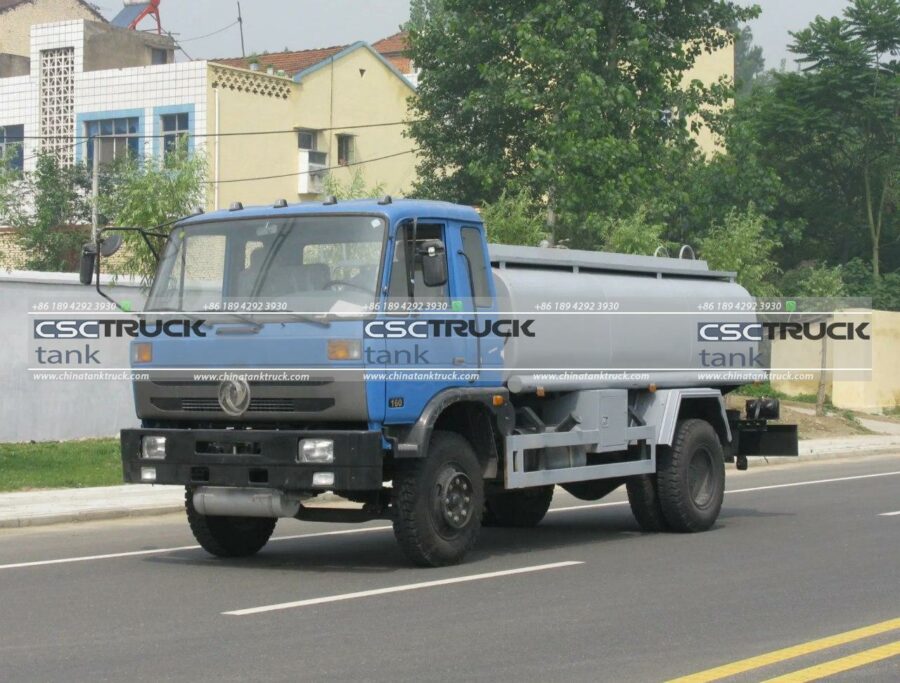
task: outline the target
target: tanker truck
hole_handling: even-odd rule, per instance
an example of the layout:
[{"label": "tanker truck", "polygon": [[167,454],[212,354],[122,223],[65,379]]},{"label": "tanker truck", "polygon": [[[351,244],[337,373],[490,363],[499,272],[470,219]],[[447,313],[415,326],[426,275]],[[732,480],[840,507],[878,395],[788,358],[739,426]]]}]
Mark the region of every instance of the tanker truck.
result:
[{"label": "tanker truck", "polygon": [[[134,403],[141,427],[120,432],[125,482],[184,486],[187,519],[199,545],[216,557],[250,556],[264,548],[279,518],[339,522],[391,519],[397,542],[411,562],[427,567],[460,563],[484,526],[532,527],[544,518],[557,485],[581,500],[597,500],[624,485],[637,524],[648,532],[702,532],[715,524],[723,503],[726,462],[746,469],[748,455],[797,455],[797,428],[777,423],[779,403],[771,399],[748,400],[746,412],[726,409],[725,394],[762,376],[756,346],[718,333],[726,311],[745,311],[744,322],[755,320],[751,298],[730,273],[711,271],[703,261],[554,249],[488,245],[481,216],[471,208],[443,202],[390,199],[338,201],[331,197],[321,204],[242,206],[181,219],[169,230],[107,229],[82,254],[82,283],[100,285],[101,261],[122,243],[115,230],[137,230],[151,247],[160,243],[158,269],[140,318],[148,323],[131,343]],[[150,320],[184,319],[195,334],[172,336],[151,332]],[[316,504],[326,491],[357,503],[353,508]]]}]

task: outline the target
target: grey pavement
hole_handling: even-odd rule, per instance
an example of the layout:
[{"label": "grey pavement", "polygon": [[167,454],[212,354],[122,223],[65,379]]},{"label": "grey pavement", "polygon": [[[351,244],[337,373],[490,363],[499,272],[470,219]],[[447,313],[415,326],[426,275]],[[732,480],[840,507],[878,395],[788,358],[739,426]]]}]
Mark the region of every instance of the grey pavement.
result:
[{"label": "grey pavement", "polygon": [[[529,530],[486,529],[464,565],[433,570],[410,567],[396,546],[388,524],[342,525],[280,521],[273,541],[253,559],[215,560],[196,547],[182,514],[0,530],[0,657],[3,681],[315,680],[468,681],[662,681],[900,617],[900,514],[900,475],[900,454],[757,468],[748,472],[728,471],[727,493],[720,521],[711,532],[693,535],[640,533],[619,490],[598,504],[583,503],[557,491],[553,510],[538,528]],[[728,681],[762,680],[897,641],[900,621],[893,630],[757,668]],[[833,680],[900,680],[900,665],[896,657],[866,664]],[[239,616],[224,613],[292,602],[294,607]]]},{"label": "grey pavement", "polygon": [[[69,522],[171,513],[183,509],[184,492],[182,487],[143,485],[120,486],[73,489],[40,490],[0,494],[0,528],[37,526]],[[877,435],[800,441],[800,458],[786,457],[750,458],[750,469],[761,466],[865,455],[895,450],[900,451],[900,434],[894,435]],[[337,504],[341,500],[329,494],[316,497],[316,504]]]}]

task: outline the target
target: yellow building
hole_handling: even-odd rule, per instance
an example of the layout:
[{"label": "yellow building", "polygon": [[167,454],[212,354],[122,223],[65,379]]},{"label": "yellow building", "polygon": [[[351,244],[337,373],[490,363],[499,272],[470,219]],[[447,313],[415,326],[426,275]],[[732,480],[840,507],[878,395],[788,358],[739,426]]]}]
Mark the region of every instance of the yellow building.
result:
[{"label": "yellow building", "polygon": [[[218,60],[209,65],[208,117],[210,174],[214,189],[209,204],[222,208],[237,200],[246,204],[270,202],[283,197],[289,201],[319,200],[325,188],[324,181],[328,174],[345,187],[357,173],[367,189],[379,185],[386,194],[403,194],[409,190],[415,178],[414,142],[402,136],[409,116],[407,99],[415,93],[411,84],[394,66],[369,45],[361,41],[351,45],[307,51],[270,54],[255,58]],[[280,93],[275,97],[260,94],[272,86]],[[233,135],[268,131],[283,132],[254,135]]]},{"label": "yellow building", "polygon": [[[733,84],[735,75],[735,47],[733,43],[712,53],[704,52],[699,55],[692,69],[685,73],[682,82],[687,87],[694,79],[709,87],[724,78],[729,82]],[[706,126],[702,126],[694,136],[701,151],[708,156],[723,149],[722,140],[717,136]],[[733,106],[733,100],[729,100],[725,106],[729,107]]]}]

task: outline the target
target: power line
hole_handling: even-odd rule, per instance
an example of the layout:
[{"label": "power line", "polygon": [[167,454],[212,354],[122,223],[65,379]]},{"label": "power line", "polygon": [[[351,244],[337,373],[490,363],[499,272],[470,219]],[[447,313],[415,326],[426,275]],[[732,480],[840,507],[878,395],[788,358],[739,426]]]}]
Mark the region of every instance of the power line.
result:
[{"label": "power line", "polygon": [[301,171],[290,173],[266,176],[235,179],[204,181],[207,185],[223,184],[264,180],[269,180],[325,172],[353,166],[357,166],[414,153],[418,151],[418,147],[413,149],[407,150],[360,161],[346,163],[314,170]]},{"label": "power line", "polygon": [[[179,137],[202,138],[252,136],[282,134],[294,134],[301,130],[307,130],[302,127],[297,127],[289,129],[258,131],[207,133],[177,133]],[[176,133],[162,133],[160,134],[127,134],[100,136],[74,135],[34,136],[26,136],[18,137],[17,140],[89,140],[95,137],[106,137],[111,138],[132,137],[152,139],[168,137]],[[335,130],[363,129],[407,125],[421,121],[415,120],[336,126],[308,129],[320,132]]]},{"label": "power line", "polygon": [[180,38],[176,40],[180,44],[186,42],[192,42],[197,40],[201,40],[221,33],[237,25],[240,21],[236,20],[226,26],[219,29],[210,33],[204,35],[183,39]]}]

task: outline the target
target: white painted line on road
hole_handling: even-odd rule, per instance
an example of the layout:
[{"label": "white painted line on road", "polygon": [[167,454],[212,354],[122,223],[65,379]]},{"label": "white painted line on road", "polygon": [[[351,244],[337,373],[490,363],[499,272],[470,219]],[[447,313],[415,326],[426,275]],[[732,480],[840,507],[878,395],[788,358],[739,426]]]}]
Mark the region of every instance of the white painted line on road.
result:
[{"label": "white painted line on road", "polygon": [[878,516],[892,517],[893,516],[900,516],[900,511],[893,511],[895,512],[890,512],[882,513]]},{"label": "white painted line on road", "polygon": [[[26,562],[0,565],[0,570],[43,566],[100,560],[162,554],[180,551],[201,549],[199,545],[182,546],[95,555]],[[271,538],[269,542],[275,542],[320,537],[344,535],[389,530],[392,526],[378,526],[352,529],[309,533]]]},{"label": "white painted line on road", "polygon": [[520,574],[537,572],[568,567],[585,564],[581,561],[565,561],[553,563],[451,578],[356,592],[321,597],[224,612],[221,614],[232,616],[246,616],[269,612],[350,600],[399,592],[410,591],[502,577]]},{"label": "white painted line on road", "polygon": [[726,491],[726,494],[731,493],[741,493],[804,486],[849,481],[859,480],[900,475],[900,471],[895,471],[891,472],[877,473],[870,474],[815,480],[763,486]]},{"label": "white painted line on road", "polygon": [[[0,565],[0,570],[32,567],[141,556],[199,549],[199,545],[185,546],[75,557]],[[900,475],[900,471],[889,472],[816,480],[796,482],[730,490],[726,491],[726,495],[777,489],[804,486]],[[329,531],[277,537],[269,540],[273,542],[373,532],[390,530],[393,526],[386,525],[382,526],[358,528],[343,530]],[[617,501],[553,508],[547,513],[563,512],[629,505],[627,501]],[[893,513],[885,513],[886,516],[900,515],[900,511]]]}]

